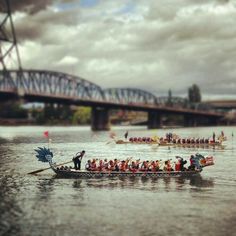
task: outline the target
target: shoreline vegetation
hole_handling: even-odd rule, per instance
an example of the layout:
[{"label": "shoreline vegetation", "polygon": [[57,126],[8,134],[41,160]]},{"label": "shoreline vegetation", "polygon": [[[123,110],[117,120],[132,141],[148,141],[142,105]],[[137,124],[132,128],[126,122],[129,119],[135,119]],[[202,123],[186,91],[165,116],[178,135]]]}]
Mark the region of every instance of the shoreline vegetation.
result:
[{"label": "shoreline vegetation", "polygon": [[87,107],[76,107],[65,105],[59,105],[47,104],[43,106],[33,107],[27,108],[23,107],[18,103],[8,102],[0,105],[0,125],[10,125],[14,126],[21,125],[89,125],[90,123],[91,112],[91,108]]},{"label": "shoreline vegetation", "polygon": [[[92,110],[90,107],[80,107],[64,105],[59,105],[55,106],[51,104],[39,107],[24,108],[20,104],[10,103],[0,104],[0,126],[19,126],[23,125],[36,126],[50,125],[51,126],[87,126],[91,124],[91,120]],[[147,125],[148,118],[146,112],[137,112],[118,110],[115,111],[111,110],[110,115],[110,124],[115,125],[127,126],[128,125]],[[170,115],[163,118],[162,123],[162,128],[180,127],[184,127],[183,117]],[[224,120],[219,125],[236,125],[236,113],[227,113]]]}]

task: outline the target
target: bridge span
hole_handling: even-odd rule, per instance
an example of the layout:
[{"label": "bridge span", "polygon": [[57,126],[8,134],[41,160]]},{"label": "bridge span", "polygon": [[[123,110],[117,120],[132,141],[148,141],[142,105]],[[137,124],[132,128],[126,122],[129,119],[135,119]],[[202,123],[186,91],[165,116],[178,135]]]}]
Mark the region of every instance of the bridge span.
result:
[{"label": "bridge span", "polygon": [[109,110],[114,109],[120,109],[140,111],[144,111],[148,113],[148,128],[156,128],[161,126],[161,120],[163,115],[170,114],[183,116],[185,120],[185,125],[189,126],[203,124],[216,124],[224,115],[210,110],[209,107],[200,107],[197,109],[193,109],[186,99],[176,97],[172,97],[170,102],[167,97],[157,97],[149,92],[138,89],[130,88],[112,88],[103,90],[101,87],[82,78],[75,76],[59,72],[39,70],[9,70],[5,71],[0,71],[0,100],[15,99],[21,98],[29,102],[60,103],[88,106],[92,106],[92,130],[105,130],[109,129]]},{"label": "bridge span", "polygon": [[231,110],[236,109],[236,99],[229,99],[227,100],[215,100],[204,102],[207,104],[208,104],[216,110],[222,110],[227,111]]}]

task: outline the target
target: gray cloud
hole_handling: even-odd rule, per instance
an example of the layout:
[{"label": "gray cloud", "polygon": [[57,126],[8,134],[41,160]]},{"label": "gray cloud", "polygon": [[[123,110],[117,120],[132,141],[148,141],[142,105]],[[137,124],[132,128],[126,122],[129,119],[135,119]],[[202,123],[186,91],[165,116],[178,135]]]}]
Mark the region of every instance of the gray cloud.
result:
[{"label": "gray cloud", "polygon": [[53,4],[55,2],[62,2],[58,0],[54,1],[56,0],[25,0],[21,1],[17,0],[10,0],[11,8],[13,12],[17,11],[26,12],[30,14],[34,14],[40,11],[44,10],[49,6]]},{"label": "gray cloud", "polygon": [[[77,24],[79,16],[79,12],[73,12],[73,10],[69,12],[56,12],[56,13],[50,10],[46,10],[48,11],[42,11],[32,15],[25,15],[15,22],[15,26],[18,38],[19,38],[19,42],[23,40],[44,41],[49,35],[54,33],[54,31],[60,30],[60,27],[67,27],[72,26]],[[53,43],[57,43],[57,38],[53,37],[53,39],[48,41]],[[64,34],[64,32],[61,33]]]},{"label": "gray cloud", "polygon": [[[24,5],[20,5],[18,1],[13,1],[14,9],[18,11],[14,14],[23,65],[28,68],[50,69],[67,72],[81,76],[104,87],[135,87],[148,90],[159,95],[167,94],[168,88],[172,89],[174,95],[186,95],[188,87],[194,83],[199,84],[204,95],[221,96],[235,96],[236,80],[236,41],[235,37],[236,31],[234,20],[236,16],[236,7],[234,2],[219,0],[200,1],[194,0],[177,1],[173,0],[140,0],[100,1],[96,7],[84,8],[80,7],[54,11],[59,1],[50,1],[44,1],[40,4],[33,1],[24,1]],[[24,12],[23,16],[18,12]]]},{"label": "gray cloud", "polygon": [[[22,1],[16,0],[11,0],[10,3],[11,8],[12,12],[19,11],[23,11],[28,13],[33,14],[41,10],[46,9],[47,6],[51,4],[52,4],[53,0],[45,0],[41,1],[27,0]],[[4,3],[4,0],[3,1]]]}]

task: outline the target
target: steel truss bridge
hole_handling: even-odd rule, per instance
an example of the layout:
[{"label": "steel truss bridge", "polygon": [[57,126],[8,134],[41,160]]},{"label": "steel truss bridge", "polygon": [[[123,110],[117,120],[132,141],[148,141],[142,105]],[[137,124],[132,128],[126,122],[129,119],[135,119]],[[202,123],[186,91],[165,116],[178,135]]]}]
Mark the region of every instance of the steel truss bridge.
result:
[{"label": "steel truss bridge", "polygon": [[162,114],[177,114],[185,116],[190,120],[203,118],[216,121],[223,117],[222,113],[216,113],[215,111],[211,111],[207,104],[198,106],[191,104],[185,99],[177,97],[167,98],[169,97],[158,97],[149,92],[143,90],[132,88],[117,88],[103,89],[99,86],[80,77],[75,76],[59,72],[39,70],[2,70],[0,73],[0,101],[11,99],[23,99],[29,102],[60,103],[72,105],[81,105],[93,107],[92,117],[94,129],[107,129],[107,125],[102,125],[108,123],[109,116],[107,111],[111,109],[121,109],[141,111],[146,111],[149,115],[149,119],[152,124],[150,127],[155,127],[159,125],[157,121]]},{"label": "steel truss bridge", "polygon": [[[88,103],[90,105],[94,103],[107,103],[131,106],[149,106],[147,105],[174,108],[186,108],[190,109],[192,106],[186,99],[178,97],[172,97],[171,100],[167,97],[158,97],[149,92],[143,90],[132,88],[112,88],[103,90],[101,87],[82,78],[75,76],[59,72],[39,70],[9,70],[5,71],[0,71],[0,89],[1,97],[14,96],[18,96],[23,97],[30,101],[65,102],[67,101],[71,104],[84,104]],[[203,106],[195,110],[203,111],[208,110],[209,112],[209,107],[205,103],[205,107]]]}]

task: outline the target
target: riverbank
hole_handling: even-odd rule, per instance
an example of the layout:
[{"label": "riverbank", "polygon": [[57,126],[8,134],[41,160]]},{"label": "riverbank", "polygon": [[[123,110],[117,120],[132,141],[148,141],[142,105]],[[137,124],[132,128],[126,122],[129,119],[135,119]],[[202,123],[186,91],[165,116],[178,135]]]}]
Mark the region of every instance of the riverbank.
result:
[{"label": "riverbank", "polygon": [[36,122],[34,120],[24,119],[6,119],[0,118],[0,126],[12,126],[27,125],[36,125]]}]

